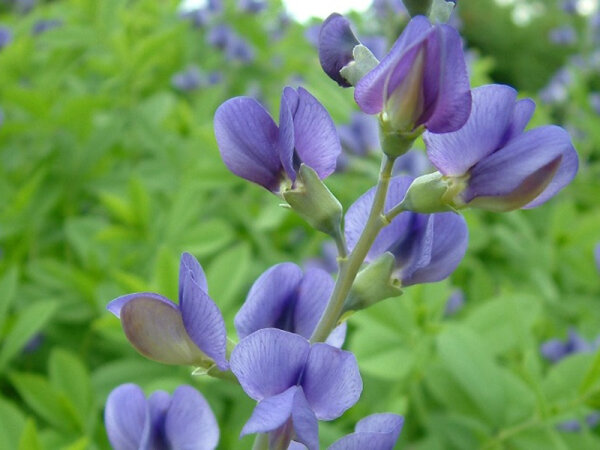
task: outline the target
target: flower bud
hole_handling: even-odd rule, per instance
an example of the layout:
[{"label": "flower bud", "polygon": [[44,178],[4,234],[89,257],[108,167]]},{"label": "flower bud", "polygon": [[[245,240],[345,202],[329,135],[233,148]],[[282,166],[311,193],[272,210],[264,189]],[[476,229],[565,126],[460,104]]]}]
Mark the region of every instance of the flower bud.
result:
[{"label": "flower bud", "polygon": [[410,211],[429,214],[431,213],[449,211],[454,209],[448,202],[448,194],[451,189],[450,182],[438,171],[433,173],[424,175],[417,178],[413,181],[409,187],[405,197],[402,202],[405,210]]}]

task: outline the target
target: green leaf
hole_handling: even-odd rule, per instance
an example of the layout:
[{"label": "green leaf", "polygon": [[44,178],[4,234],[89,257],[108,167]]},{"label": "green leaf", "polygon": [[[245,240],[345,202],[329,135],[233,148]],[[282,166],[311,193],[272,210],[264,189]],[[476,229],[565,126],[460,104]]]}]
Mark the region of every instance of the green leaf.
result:
[{"label": "green leaf", "polygon": [[505,405],[505,397],[504,386],[501,381],[502,373],[494,362],[488,350],[482,342],[481,337],[467,328],[452,326],[443,331],[437,338],[437,346],[441,362],[451,375],[454,380],[464,391],[475,405],[479,408],[481,416],[486,418],[492,425],[500,425],[504,416]]},{"label": "green leaf", "polygon": [[76,409],[78,417],[82,419],[81,422],[85,423],[92,407],[93,395],[90,377],[86,367],[76,356],[62,349],[56,348],[52,352],[49,359],[49,378],[52,385],[57,391],[63,393]]},{"label": "green leaf", "polygon": [[56,310],[57,306],[56,302],[46,301],[40,301],[26,308],[19,312],[14,325],[11,329],[6,338],[0,351],[0,371],[2,371],[6,365],[26,344],[31,338],[43,328],[50,319]]},{"label": "green leaf", "polygon": [[14,300],[17,288],[18,276],[18,272],[16,267],[13,267],[8,270],[0,280],[0,330],[2,329],[6,315],[11,306],[11,305]]},{"label": "green leaf", "polygon": [[578,388],[578,392],[582,395],[586,394],[595,386],[600,383],[600,350],[596,352],[595,356],[582,381]]},{"label": "green leaf", "polygon": [[18,407],[11,402],[0,397],[0,449],[12,449],[17,448],[17,444],[21,435],[26,422],[25,416]]},{"label": "green leaf", "polygon": [[45,377],[35,374],[14,372],[10,374],[10,379],[13,385],[26,404],[35,412],[49,423],[65,431],[73,431],[77,429],[79,424],[74,419],[67,409],[65,410],[65,401],[61,398],[61,394],[55,390]]},{"label": "green leaf", "polygon": [[20,439],[18,449],[21,450],[43,450],[39,440],[37,432],[35,423],[32,419],[28,419]]},{"label": "green leaf", "polygon": [[245,296],[243,290],[246,286],[248,281],[251,263],[251,251],[248,243],[241,243],[219,254],[212,262],[208,268],[206,273],[210,295],[223,311],[227,310],[234,307],[239,307]]}]

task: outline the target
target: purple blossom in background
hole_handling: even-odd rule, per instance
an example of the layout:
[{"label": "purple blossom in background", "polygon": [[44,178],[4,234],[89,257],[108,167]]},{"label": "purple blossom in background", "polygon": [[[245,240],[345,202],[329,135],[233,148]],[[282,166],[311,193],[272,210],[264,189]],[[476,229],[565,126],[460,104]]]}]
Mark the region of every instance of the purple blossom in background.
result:
[{"label": "purple blossom in background", "polygon": [[330,274],[334,274],[338,272],[338,264],[337,260],[338,254],[337,248],[334,242],[330,241],[325,241],[322,246],[320,258],[313,258],[306,261],[304,265],[306,270],[317,269],[323,270]]},{"label": "purple blossom in background", "polygon": [[360,420],[355,427],[355,432],[348,435],[338,440],[331,445],[327,450],[361,450],[365,449],[388,450],[393,450],[401,431],[404,423],[404,418],[398,415],[389,413],[381,413],[368,416]]},{"label": "purple blossom in background", "polygon": [[542,344],[540,350],[541,354],[549,361],[555,363],[570,355],[585,352],[593,352],[598,346],[598,342],[593,343],[588,341],[573,329],[569,329],[566,341],[558,339],[552,339]]},{"label": "purple blossom in background", "polygon": [[[580,421],[576,419],[571,419],[558,423],[556,426],[557,429],[564,432],[576,433],[582,431],[582,425]],[[600,422],[600,412],[596,411],[586,414],[585,421],[588,428],[595,428]]]},{"label": "purple blossom in background", "polygon": [[[234,324],[238,335],[241,339],[260,329],[267,328],[275,328],[298,334],[307,339],[311,336],[328,302],[334,287],[334,280],[328,272],[318,269],[310,269],[303,273],[300,267],[292,263],[282,263],[272,267],[262,274],[254,283],[244,303],[234,319]],[[346,322],[333,330],[326,343],[340,348],[345,340]]]},{"label": "purple blossom in background", "polygon": [[227,59],[233,61],[239,61],[245,63],[251,62],[254,58],[254,50],[243,38],[236,34],[231,27],[225,24],[218,24],[211,29],[207,36],[207,42],[212,46],[223,51]]},{"label": "purple blossom in background", "polygon": [[418,149],[412,149],[403,155],[397,158],[394,164],[393,171],[393,175],[408,175],[415,178],[424,174],[432,171],[432,167],[424,152]]},{"label": "purple blossom in background", "polygon": [[238,97],[228,100],[217,109],[214,120],[216,138],[223,161],[234,174],[258,184],[275,193],[279,192],[282,183],[286,178],[293,184],[296,179],[296,172],[302,162],[314,169],[322,180],[334,171],[337,158],[341,151],[341,147],[334,123],[325,108],[307,91],[301,87],[296,90],[286,86],[281,97],[279,128],[260,103],[249,97]]},{"label": "purple blossom in background", "polygon": [[371,116],[366,115],[360,112],[353,112],[350,118],[350,123],[341,125],[337,128],[342,147],[346,151],[351,154],[359,156],[363,156],[369,153],[376,151],[380,148],[379,135],[379,128],[377,120]]},{"label": "purple blossom in background", "polygon": [[278,15],[277,20],[274,27],[270,31],[270,38],[276,40],[280,40],[284,35],[288,29],[293,20],[284,10]]},{"label": "purple blossom in background", "polygon": [[205,26],[209,23],[212,18],[220,14],[223,10],[223,5],[222,0],[208,0],[205,6],[188,11],[184,11],[181,15],[182,18],[190,20],[195,27],[201,28]]},{"label": "purple blossom in background", "polygon": [[[381,231],[367,254],[365,262],[373,262],[385,252],[391,252],[397,261],[394,275],[404,286],[441,280],[449,276],[455,269],[465,253],[468,241],[468,231],[464,217],[454,213],[419,214],[411,212],[403,212],[393,219],[391,223]],[[348,210],[345,217],[345,234],[349,249],[353,249],[366,224],[375,193],[374,187],[358,199]],[[400,176],[391,179],[385,206],[386,211],[402,201],[413,178],[406,176]]]},{"label": "purple blossom in background", "polygon": [[184,91],[191,91],[197,89],[201,84],[202,79],[202,75],[200,71],[197,67],[191,67],[183,71],[176,73],[171,79],[172,86],[179,90]]},{"label": "purple blossom in background", "polygon": [[3,124],[5,119],[5,115],[3,110],[4,109],[0,108],[0,128]]},{"label": "purple blossom in background", "polygon": [[15,3],[17,11],[24,14],[29,12],[30,11],[36,6],[37,0],[16,0]]},{"label": "purple blossom in background", "polygon": [[549,35],[549,40],[553,43],[559,45],[570,45],[575,43],[577,39],[577,34],[574,28],[570,26],[563,26],[550,30]]},{"label": "purple blossom in background", "polygon": [[456,207],[471,206],[494,211],[506,211],[522,208],[530,208],[540,205],[555,195],[573,179],[578,169],[578,157],[568,133],[561,127],[550,125],[524,131],[535,109],[535,103],[530,99],[517,100],[517,92],[507,85],[487,85],[473,90],[473,107],[471,115],[463,128],[455,132],[443,134],[425,133],[424,137],[430,161],[449,181],[457,192],[452,201]]},{"label": "purple blossom in background", "polygon": [[448,25],[432,25],[424,16],[417,16],[411,20],[390,51],[373,70],[366,74],[357,84],[354,97],[360,108],[367,114],[382,114],[382,120],[390,130],[409,132],[422,125],[434,133],[445,133],[459,129],[468,119],[471,106],[471,95],[466,64],[464,58],[461,39],[457,31]]},{"label": "purple blossom in background", "polygon": [[401,0],[373,0],[371,8],[373,9],[377,17],[381,19],[388,19],[390,16],[399,15],[408,17],[408,13],[404,5]]},{"label": "purple blossom in background", "polygon": [[0,50],[1,50],[13,41],[13,34],[10,28],[3,26],[0,25]]},{"label": "purple blossom in background", "polygon": [[244,391],[258,403],[251,416],[242,429],[242,436],[255,433],[269,433],[270,448],[279,448],[292,439],[303,444],[310,450],[318,449],[318,420],[332,420],[339,417],[359,399],[362,389],[362,382],[354,354],[323,343],[310,344],[308,340],[299,335],[276,329],[261,329],[241,340],[231,354],[231,369],[238,379]]},{"label": "purple blossom in background", "polygon": [[361,43],[369,49],[378,60],[380,60],[386,55],[388,48],[387,40],[384,36],[374,35],[369,35],[367,36],[361,36]]},{"label": "purple blossom in background", "polygon": [[570,71],[565,67],[557,71],[553,76],[548,83],[539,93],[540,98],[544,103],[553,104],[562,103],[567,100],[569,87],[573,82],[573,77]]},{"label": "purple blossom in background", "polygon": [[197,260],[188,253],[183,253],[181,257],[179,276],[179,304],[175,304],[165,297],[154,293],[137,293],[119,297],[108,304],[107,309],[120,319],[126,336],[135,349],[147,358],[167,364],[188,365],[207,367],[216,364],[219,369],[225,370],[229,367],[226,358],[226,334],[224,320],[214,301],[209,297],[205,274]]},{"label": "purple blossom in background", "polygon": [[447,300],[445,307],[444,316],[448,317],[455,314],[464,307],[465,300],[464,293],[461,289],[455,289],[451,294]]},{"label": "purple blossom in background", "polygon": [[32,27],[31,31],[33,35],[38,35],[59,27],[63,26],[63,21],[59,19],[43,19],[45,20],[40,20],[34,23]]},{"label": "purple blossom in background", "polygon": [[202,395],[193,387],[184,385],[177,388],[171,397],[166,391],[156,391],[147,400],[140,386],[133,384],[123,384],[112,391],[108,397],[105,410],[105,424],[110,443],[115,450],[163,449],[214,450],[219,442],[219,428],[215,417],[210,407]]},{"label": "purple blossom in background", "polygon": [[592,108],[596,114],[600,115],[600,92],[592,92],[591,94],[590,92],[588,99],[590,104]]},{"label": "purple blossom in background", "polygon": [[263,0],[238,0],[238,7],[241,11],[254,14],[259,13],[266,9],[268,5],[267,1]]},{"label": "purple blossom in background", "polygon": [[41,333],[35,333],[34,336],[29,339],[23,348],[23,353],[33,353],[37,351],[43,343],[45,339],[44,335]]},{"label": "purple blossom in background", "polygon": [[594,258],[597,270],[600,272],[600,242],[596,244],[594,248]]},{"label": "purple blossom in background", "polygon": [[318,48],[319,42],[319,37],[321,29],[321,24],[317,24],[309,26],[305,29],[304,34],[305,39],[316,48]]},{"label": "purple blossom in background", "polygon": [[218,84],[222,79],[222,74],[219,72],[212,72],[208,74],[202,72],[199,68],[192,66],[181,72],[176,73],[171,79],[171,83],[174,88],[184,92],[192,91],[196,89]]},{"label": "purple blossom in background", "polygon": [[578,0],[564,0],[561,2],[561,6],[562,10],[570,14],[575,14],[577,11]]}]

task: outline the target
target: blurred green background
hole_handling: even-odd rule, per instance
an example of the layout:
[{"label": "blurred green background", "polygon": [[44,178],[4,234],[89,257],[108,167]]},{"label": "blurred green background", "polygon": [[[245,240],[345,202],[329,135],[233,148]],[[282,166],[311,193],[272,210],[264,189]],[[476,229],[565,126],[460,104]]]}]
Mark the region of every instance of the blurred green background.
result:
[{"label": "blurred green background", "polygon": [[[236,338],[232,320],[254,279],[271,265],[288,260],[300,264],[320,255],[325,240],[265,190],[236,178],[222,164],[213,134],[212,117],[219,104],[235,95],[254,95],[276,114],[282,87],[303,85],[326,106],[338,124],[346,123],[356,109],[351,90],[342,90],[322,73],[311,38],[320,19],[301,25],[285,15],[278,0],[256,15],[239,10],[232,0],[222,13],[182,18],[176,0],[67,0],[28,2],[0,1],[0,25],[13,34],[0,48],[0,383],[0,449],[109,449],[101,413],[108,393],[122,382],[136,382],[148,392],[192,383],[208,398],[221,426],[221,449],[250,449],[253,437],[237,438],[254,405],[236,385],[192,375],[190,368],[165,366],[142,358],[128,345],[118,320],[104,309],[112,298],[135,291],[155,291],[176,300],[179,255],[184,251],[193,252],[207,272],[210,293],[223,312],[231,337]],[[474,87],[491,81],[511,84],[539,104],[532,124],[559,123],[570,131],[580,156],[580,171],[574,182],[551,201],[535,210],[499,214],[465,211],[471,235],[467,256],[449,281],[408,288],[404,296],[383,302],[350,318],[346,348],[356,352],[365,386],[360,402],[337,421],[320,424],[323,447],[353,429],[355,422],[369,413],[389,411],[407,416],[397,449],[599,449],[600,431],[593,419],[600,408],[600,353],[591,351],[600,332],[600,276],[592,252],[600,237],[600,22],[595,2],[461,0],[453,21],[465,37]],[[378,155],[350,159],[348,167],[327,182],[346,207],[375,182]],[[408,19],[401,13],[378,16],[371,10],[351,16],[360,35],[384,34],[391,45]],[[540,345],[551,338],[565,339],[571,329],[590,342],[590,351],[574,353],[554,364],[540,355]],[[216,26],[227,24],[244,44],[232,53],[211,46]],[[444,313],[447,298],[458,288],[464,293],[465,306],[450,317]],[[174,75],[191,68],[198,77],[195,89],[182,89]],[[565,9],[565,3],[576,3],[578,10]]]}]

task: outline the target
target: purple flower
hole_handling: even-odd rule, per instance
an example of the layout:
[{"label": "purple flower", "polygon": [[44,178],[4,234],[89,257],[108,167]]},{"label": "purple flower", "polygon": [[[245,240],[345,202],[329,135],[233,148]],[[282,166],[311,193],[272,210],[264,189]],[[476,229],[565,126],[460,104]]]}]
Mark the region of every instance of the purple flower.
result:
[{"label": "purple flower", "polygon": [[561,6],[562,10],[570,14],[575,14],[577,11],[578,0],[563,0]]},{"label": "purple flower", "polygon": [[5,116],[4,112],[2,108],[0,108],[0,127],[2,126],[4,122]]},{"label": "purple flower", "polygon": [[264,108],[256,100],[246,97],[238,97],[228,100],[216,110],[214,122],[216,139],[224,162],[233,173],[277,193],[286,177],[293,183],[296,179],[296,174],[301,162],[314,169],[322,180],[333,172],[341,147],[334,123],[325,109],[310,93],[301,87],[296,90],[286,86],[281,97],[279,128]]},{"label": "purple flower", "polygon": [[233,61],[239,61],[243,63],[249,63],[254,60],[255,56],[255,52],[253,48],[249,43],[239,36],[235,35],[230,38],[230,39],[225,50],[225,55],[228,60]]},{"label": "purple flower", "polygon": [[[421,283],[439,281],[449,276],[455,269],[465,253],[468,241],[468,231],[464,218],[454,213],[419,214],[411,212],[403,212],[393,219],[391,223],[379,233],[369,251],[365,260],[371,263],[386,252],[392,253],[396,261],[395,277],[405,286]],[[363,195],[348,209],[345,219],[345,232],[349,250],[353,249],[366,224],[375,193],[374,187]],[[407,176],[400,176],[391,179],[385,206],[386,211],[402,201],[413,179]]]},{"label": "purple flower", "polygon": [[573,77],[570,71],[566,68],[562,68],[556,72],[545,87],[539,92],[540,99],[545,103],[552,104],[562,103],[567,100],[569,87],[573,82]]},{"label": "purple flower", "polygon": [[578,36],[572,26],[562,26],[550,30],[549,34],[549,38],[552,43],[559,45],[570,45],[576,42]]},{"label": "purple flower", "polygon": [[305,39],[311,44],[315,47],[318,48],[319,42],[319,38],[322,24],[316,24],[310,26],[305,29],[304,34]]},{"label": "purple flower", "polygon": [[418,149],[412,149],[403,155],[397,158],[394,164],[393,171],[393,175],[408,175],[412,177],[417,177],[433,170],[424,152]]},{"label": "purple flower", "polygon": [[597,270],[600,272],[600,242],[596,244],[594,248],[594,258]]},{"label": "purple flower", "polygon": [[63,21],[59,19],[44,19],[36,22],[33,24],[31,31],[33,35],[38,35],[59,27],[63,25]]},{"label": "purple flower", "polygon": [[593,110],[596,114],[600,115],[600,92],[593,92],[589,94],[588,99],[591,106]]},{"label": "purple flower", "polygon": [[[245,302],[235,317],[234,323],[239,337],[243,338],[260,329],[267,328],[275,328],[298,334],[308,339],[312,334],[327,304],[333,290],[334,282],[330,274],[320,269],[309,269],[304,274],[299,267],[292,263],[282,263],[272,267],[262,274],[255,282],[250,290]],[[327,341],[330,345],[341,347],[345,338],[346,326],[345,322],[334,330]]]},{"label": "purple flower", "polygon": [[107,309],[120,319],[127,338],[137,351],[150,359],[167,364],[190,365],[208,367],[216,364],[219,369],[225,370],[229,367],[226,358],[226,334],[224,320],[217,306],[209,296],[205,275],[202,268],[195,258],[188,253],[183,253],[181,257],[179,276],[179,305],[158,294],[152,293],[138,293],[122,296],[109,303]]},{"label": "purple flower", "polygon": [[241,435],[256,433],[269,433],[271,442],[293,439],[307,446],[309,450],[318,449],[318,420],[332,420],[339,417],[359,399],[362,389],[362,382],[354,355],[324,343],[311,344],[301,336],[276,329],[262,329],[243,339],[234,349],[231,356],[231,369],[238,379],[244,391],[258,403],[250,418],[243,428]]},{"label": "purple flower", "polygon": [[322,246],[321,253],[320,257],[307,260],[304,264],[305,270],[314,269],[318,269],[323,270],[330,274],[335,274],[338,270],[338,263],[337,261],[338,253],[336,245],[331,241],[326,241]]},{"label": "purple flower", "polygon": [[444,315],[447,317],[453,315],[463,308],[465,303],[464,292],[460,289],[455,289],[451,294],[447,300],[445,307]]},{"label": "purple flower", "polygon": [[190,67],[185,70],[177,73],[171,78],[171,82],[172,86],[179,90],[184,91],[191,91],[197,89],[202,83],[202,74],[197,67]]},{"label": "purple flower", "polygon": [[11,43],[13,39],[13,35],[12,31],[8,27],[2,26],[0,26],[0,50],[1,50],[5,47],[10,43]]},{"label": "purple flower", "polygon": [[342,87],[350,87],[351,85],[340,73],[341,69],[353,60],[353,51],[354,47],[360,44],[352,30],[349,20],[340,14],[334,13],[329,16],[323,23],[320,29],[318,41],[318,50],[320,63],[325,73]]},{"label": "purple flower", "polygon": [[350,119],[350,123],[338,126],[338,132],[343,149],[352,154],[362,156],[379,149],[380,145],[379,138],[379,129],[377,121],[372,117],[360,112],[353,112]]},{"label": "purple flower", "polygon": [[331,445],[327,450],[360,450],[369,448],[379,450],[392,450],[394,447],[402,429],[404,422],[404,417],[390,413],[380,413],[371,415],[364,418],[357,423],[355,427],[355,432],[348,435],[338,440]]},{"label": "purple flower", "polygon": [[216,48],[224,51],[227,59],[240,61],[246,63],[252,61],[254,58],[254,50],[246,41],[235,33],[231,27],[225,24],[219,24],[212,28],[207,35],[207,40],[210,45]]},{"label": "purple flower", "polygon": [[[556,426],[557,429],[564,432],[575,433],[581,432],[582,426],[580,420],[575,419],[571,419],[558,423]],[[595,428],[600,422],[600,412],[594,411],[585,416],[585,422],[588,428]]]},{"label": "purple flower", "polygon": [[578,166],[578,158],[567,131],[557,126],[544,126],[523,132],[535,109],[535,104],[531,99],[517,100],[517,92],[510,87],[502,85],[488,85],[473,90],[473,105],[472,112],[465,126],[456,132],[441,134],[425,133],[424,138],[429,159],[446,179],[450,186],[449,191],[450,203],[455,207],[471,206],[494,211],[506,211],[522,208],[531,208],[544,203],[570,182],[576,174]]},{"label": "purple flower", "polygon": [[446,25],[432,25],[424,16],[417,16],[411,20],[390,51],[377,66],[359,81],[355,90],[355,100],[363,111],[369,114],[382,114],[383,127],[394,131],[409,132],[422,125],[434,133],[445,133],[459,129],[468,119],[471,106],[471,94],[469,88],[469,81],[460,36],[456,30]]},{"label": "purple flower", "polygon": [[147,400],[140,386],[133,384],[123,384],[112,391],[107,398],[105,413],[105,424],[109,440],[114,450],[163,449],[214,450],[219,442],[219,428],[213,412],[203,396],[193,387],[185,385],[178,387],[171,397],[166,391],[156,391]]},{"label": "purple flower", "polygon": [[184,92],[192,91],[196,89],[217,84],[222,80],[222,74],[219,72],[213,72],[206,74],[196,67],[192,66],[181,72],[176,73],[171,79],[172,86],[177,89]]},{"label": "purple flower", "polygon": [[551,362],[555,363],[572,354],[594,351],[598,344],[589,342],[585,339],[573,329],[569,329],[566,341],[563,341],[559,339],[552,339],[542,344],[540,350],[542,355]]},{"label": "purple flower", "polygon": [[238,0],[238,7],[241,11],[254,14],[259,13],[266,9],[268,5],[265,0]]},{"label": "purple flower", "polygon": [[397,15],[401,15],[408,16],[408,13],[404,5],[401,0],[373,0],[371,7],[374,9],[376,16],[382,19],[387,19],[391,16]]}]

